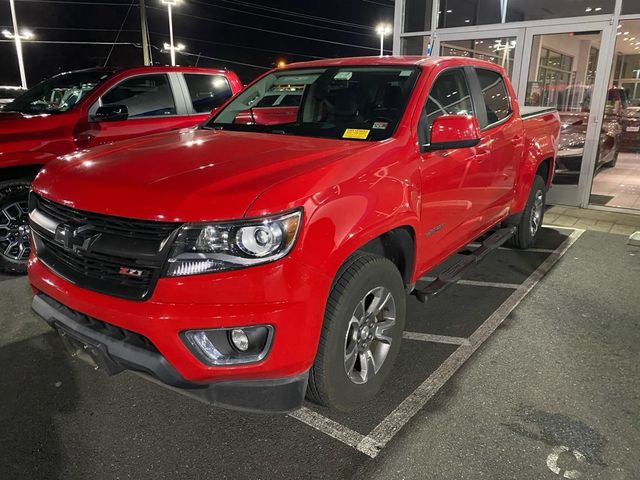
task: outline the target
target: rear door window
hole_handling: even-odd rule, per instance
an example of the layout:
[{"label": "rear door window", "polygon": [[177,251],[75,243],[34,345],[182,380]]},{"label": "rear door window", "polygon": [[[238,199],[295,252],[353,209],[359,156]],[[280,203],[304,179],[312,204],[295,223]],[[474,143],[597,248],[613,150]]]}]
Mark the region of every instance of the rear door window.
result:
[{"label": "rear door window", "polygon": [[177,114],[173,93],[167,75],[163,74],[154,74],[152,75],[138,75],[123,81],[102,97],[102,105],[125,105],[128,110],[129,118],[175,115]]},{"label": "rear door window", "polygon": [[187,84],[194,111],[198,113],[208,113],[215,108],[220,106],[233,95],[230,85],[226,77],[222,75],[192,74],[183,74]]},{"label": "rear door window", "polygon": [[485,105],[486,113],[486,121],[483,119],[479,119],[482,128],[486,127],[499,122],[508,117],[511,113],[511,107],[508,92],[503,77],[499,73],[492,70],[476,68],[476,71]]}]

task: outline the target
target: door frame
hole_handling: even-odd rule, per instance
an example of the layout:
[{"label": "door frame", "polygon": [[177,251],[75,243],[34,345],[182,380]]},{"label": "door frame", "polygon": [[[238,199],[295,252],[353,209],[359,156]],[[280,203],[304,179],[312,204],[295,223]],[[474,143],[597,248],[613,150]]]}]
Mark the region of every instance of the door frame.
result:
[{"label": "door frame", "polygon": [[479,30],[459,32],[439,31],[435,32],[432,38],[432,57],[440,56],[440,51],[441,43],[445,43],[449,41],[468,40],[479,40],[512,37],[516,37],[516,44],[514,54],[513,70],[511,79],[513,86],[518,85],[522,69],[521,64],[523,53],[525,30],[524,28],[507,28],[498,30],[494,29]]},{"label": "door frame", "polygon": [[609,21],[580,22],[573,24],[539,26],[526,28],[524,37],[523,56],[521,63],[521,71],[516,91],[519,98],[525,98],[528,79],[528,75],[532,54],[533,40],[534,36],[596,31],[600,32],[601,39],[596,70],[596,75],[593,86],[584,150],[578,185],[554,185],[549,192],[548,202],[574,206],[587,206],[588,204],[598,151],[599,141],[605,106],[607,98],[611,61],[610,55],[612,38],[615,44],[615,26]]},{"label": "door frame", "polygon": [[519,99],[525,98],[534,36],[541,35],[596,31],[601,32],[601,40],[592,96],[583,157],[578,185],[554,185],[549,194],[550,203],[587,207],[589,200],[598,150],[599,138],[607,96],[610,71],[615,43],[615,26],[610,18],[586,22],[581,18],[572,23],[551,23],[540,26],[532,25],[513,28],[478,28],[456,32],[446,31],[435,31],[432,38],[433,44],[432,53],[434,57],[439,56],[441,44],[449,41],[511,37],[516,37],[516,46],[514,54],[513,72],[511,78],[512,83]]}]

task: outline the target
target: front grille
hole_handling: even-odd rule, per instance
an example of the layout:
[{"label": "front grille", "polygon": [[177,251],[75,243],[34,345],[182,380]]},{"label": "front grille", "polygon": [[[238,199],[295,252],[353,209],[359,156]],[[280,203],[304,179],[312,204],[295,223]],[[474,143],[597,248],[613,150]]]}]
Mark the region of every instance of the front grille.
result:
[{"label": "front grille", "polygon": [[117,235],[127,238],[133,238],[147,240],[162,240],[169,236],[176,228],[179,224],[171,222],[160,222],[130,219],[104,215],[78,210],[62,205],[58,204],[39,196],[34,195],[39,209],[45,215],[63,223],[91,224],[96,232]]},{"label": "front grille", "polygon": [[88,250],[68,248],[50,232],[33,223],[34,241],[38,258],[51,269],[64,278],[80,287],[109,295],[132,300],[144,300],[150,296],[161,273],[171,242],[166,242],[181,224],[174,223],[145,221],[103,215],[72,209],[50,201],[33,194],[30,203],[30,210],[37,208],[40,213],[64,225],[71,225],[75,228],[91,225],[89,236],[100,235]]}]

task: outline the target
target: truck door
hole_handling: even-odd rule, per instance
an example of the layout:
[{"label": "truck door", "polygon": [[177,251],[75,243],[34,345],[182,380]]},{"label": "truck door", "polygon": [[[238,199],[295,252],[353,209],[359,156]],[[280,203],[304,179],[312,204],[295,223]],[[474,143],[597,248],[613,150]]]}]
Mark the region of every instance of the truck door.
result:
[{"label": "truck door", "polygon": [[477,148],[478,161],[484,165],[483,175],[487,175],[485,197],[482,202],[485,208],[482,212],[483,223],[490,225],[508,213],[514,192],[517,170],[523,156],[524,146],[523,126],[521,118],[513,112],[512,99],[504,79],[499,71],[481,68],[469,68],[471,85],[477,100],[478,111],[477,116],[482,132],[482,139]]},{"label": "truck door", "polygon": [[[473,236],[482,226],[482,212],[488,207],[486,189],[491,186],[492,178],[489,174],[483,157],[477,158],[477,147],[470,147],[421,153],[422,202],[421,209],[423,244],[424,251],[422,258],[441,260],[453,250],[462,247],[465,240]],[[434,81],[427,98],[419,124],[419,143],[429,143],[429,138],[421,138],[430,135],[431,122],[440,115],[451,114],[476,115],[476,110],[465,68],[453,68],[442,71]]]},{"label": "truck door", "polygon": [[[193,126],[200,122],[200,117],[187,110],[178,80],[165,73],[152,73],[132,76],[121,81],[103,95],[89,110],[87,122],[78,126],[81,131],[76,135],[78,146],[84,148],[155,133]],[[127,107],[128,117],[124,119],[98,121],[95,116],[99,106],[115,106],[122,105]]]}]

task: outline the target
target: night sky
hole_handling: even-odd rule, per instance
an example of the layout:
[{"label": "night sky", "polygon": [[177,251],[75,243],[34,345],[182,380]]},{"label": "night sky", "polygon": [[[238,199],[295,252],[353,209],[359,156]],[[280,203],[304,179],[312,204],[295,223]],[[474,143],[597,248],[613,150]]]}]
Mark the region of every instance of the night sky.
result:
[{"label": "night sky", "polygon": [[[177,64],[194,65],[197,59],[200,66],[225,67],[236,71],[246,83],[281,59],[289,63],[327,57],[374,55],[378,54],[379,42],[373,28],[378,22],[393,22],[393,0],[271,0],[261,2],[257,0],[180,0],[173,14],[175,42],[186,45],[186,51],[202,57],[177,54]],[[121,26],[118,42],[141,44],[138,0],[15,0],[19,27],[30,29],[41,42],[114,42]],[[103,65],[112,45],[85,45],[54,43],[27,43],[23,48],[29,87],[58,72]],[[169,39],[166,7],[158,0],[146,0],[149,27],[155,63],[169,64],[169,55],[158,51]],[[0,85],[16,85],[20,83],[14,43],[0,42]],[[132,45],[116,45],[109,59],[108,65],[134,65],[142,63],[142,50]],[[0,29],[12,30],[9,0],[0,0]],[[392,40],[389,36],[385,44],[390,53]]]}]

